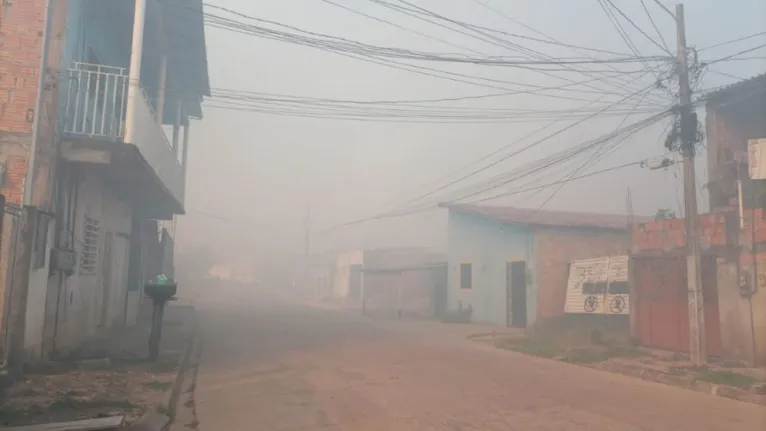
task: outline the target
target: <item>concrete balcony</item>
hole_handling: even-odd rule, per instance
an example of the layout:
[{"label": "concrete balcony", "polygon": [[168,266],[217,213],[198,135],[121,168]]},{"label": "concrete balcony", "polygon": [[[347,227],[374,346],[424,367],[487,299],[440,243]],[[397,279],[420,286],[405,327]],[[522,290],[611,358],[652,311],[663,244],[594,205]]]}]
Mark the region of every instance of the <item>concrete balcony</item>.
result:
[{"label": "concrete balcony", "polygon": [[[125,123],[129,78],[127,69],[100,65],[75,62],[64,74],[61,96],[63,100],[63,112],[60,118],[63,135],[62,155],[73,162],[108,165],[104,172],[115,186],[122,189],[126,195],[133,195],[147,206],[153,206],[159,214],[146,214],[160,218],[165,218],[183,212],[184,192],[184,174],[177,150],[173,148],[161,125],[145,92],[142,87],[134,109],[136,128],[131,142],[125,142]],[[147,197],[153,197],[155,201],[148,201]]]}]

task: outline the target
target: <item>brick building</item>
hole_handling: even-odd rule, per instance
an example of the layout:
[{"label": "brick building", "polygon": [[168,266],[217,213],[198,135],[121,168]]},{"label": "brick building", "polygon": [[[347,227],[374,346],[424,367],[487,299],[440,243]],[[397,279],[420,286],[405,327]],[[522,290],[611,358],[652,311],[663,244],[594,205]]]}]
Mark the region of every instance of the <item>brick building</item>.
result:
[{"label": "brick building", "polygon": [[453,204],[444,206],[449,210],[448,237],[449,269],[448,305],[450,310],[470,309],[472,321],[503,326],[527,327],[540,320],[564,314],[570,261],[628,254],[630,247],[630,237],[626,215],[594,214],[501,207]]},{"label": "brick building", "polygon": [[[12,273],[9,263],[14,259],[12,243],[16,234],[13,214],[26,199],[43,211],[36,228],[26,313],[25,344],[30,359],[41,359],[51,352],[72,347],[89,338],[135,322],[142,296],[142,283],[152,271],[172,272],[172,239],[162,225],[184,211],[185,182],[190,119],[202,118],[201,101],[209,92],[202,1],[166,0],[162,2],[142,0],[113,1],[91,0],[26,0],[1,3],[0,13],[0,85],[5,90],[0,97],[0,166],[5,173],[0,190],[7,200],[0,253],[0,298],[8,298]],[[35,130],[37,135],[35,164],[30,171],[29,154]],[[42,52],[48,51],[47,63],[41,72]],[[25,187],[26,177],[33,177],[33,187]],[[3,301],[0,313],[7,314],[9,305]],[[36,112],[38,93],[42,95],[40,112]],[[163,130],[163,124],[172,127],[172,137]],[[0,350],[6,338],[0,336]]]},{"label": "brick building", "polygon": [[[700,243],[702,250],[702,283],[707,352],[709,356],[766,366],[766,247],[766,179],[750,177],[751,168],[756,168],[749,146],[755,141],[766,139],[766,73],[731,85],[706,96],[706,139],[709,175],[708,187],[712,213],[700,215]],[[687,291],[686,242],[686,219],[672,219],[638,224],[633,227],[633,247],[631,259],[633,263],[632,302],[635,317],[631,323],[633,335],[645,345],[688,353],[690,347]]]}]

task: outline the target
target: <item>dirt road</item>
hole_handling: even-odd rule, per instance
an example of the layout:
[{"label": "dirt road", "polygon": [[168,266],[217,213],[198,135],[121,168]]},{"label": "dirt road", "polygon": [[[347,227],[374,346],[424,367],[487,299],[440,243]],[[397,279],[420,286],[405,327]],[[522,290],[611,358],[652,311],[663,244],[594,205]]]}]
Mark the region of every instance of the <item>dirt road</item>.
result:
[{"label": "dirt road", "polygon": [[225,300],[200,303],[199,311],[204,339],[203,356],[197,383],[197,410],[201,431],[330,431],[525,430],[607,431],[648,430],[766,430],[766,410],[759,406],[743,403],[488,347],[451,334],[448,326],[369,320],[347,313],[318,309],[240,292],[218,292]]}]

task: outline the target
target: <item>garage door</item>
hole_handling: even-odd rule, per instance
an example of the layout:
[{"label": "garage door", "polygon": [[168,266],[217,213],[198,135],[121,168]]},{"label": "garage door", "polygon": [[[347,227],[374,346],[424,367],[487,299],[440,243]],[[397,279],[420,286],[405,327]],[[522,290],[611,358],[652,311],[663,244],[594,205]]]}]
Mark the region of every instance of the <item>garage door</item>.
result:
[{"label": "garage door", "polygon": [[[651,258],[635,258],[634,263],[634,274],[636,285],[639,337],[643,346],[689,353],[689,320],[687,290],[686,257]],[[716,280],[716,263],[714,257],[706,256],[702,260],[703,282],[703,290],[705,302],[705,320],[708,354],[712,356],[721,356],[720,327]]]}]

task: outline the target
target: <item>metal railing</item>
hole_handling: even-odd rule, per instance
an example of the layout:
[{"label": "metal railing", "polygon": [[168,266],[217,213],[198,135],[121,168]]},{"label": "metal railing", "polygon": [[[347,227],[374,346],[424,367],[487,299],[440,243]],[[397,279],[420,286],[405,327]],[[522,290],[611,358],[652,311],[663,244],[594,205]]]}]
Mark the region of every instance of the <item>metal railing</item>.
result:
[{"label": "metal railing", "polygon": [[64,131],[72,134],[80,134],[95,137],[109,138],[117,140],[123,137],[128,83],[127,69],[123,68],[92,64],[75,62],[65,75],[66,103],[64,113],[62,118]]},{"label": "metal railing", "polygon": [[[62,119],[64,133],[110,140],[117,142],[124,140],[128,90],[130,83],[127,69],[90,63],[75,62],[65,73],[65,105]],[[184,188],[182,167],[161,125],[156,119],[155,112],[144,89],[141,87],[135,108],[136,128],[132,144],[135,145],[166,187],[179,201],[183,202]]]}]

